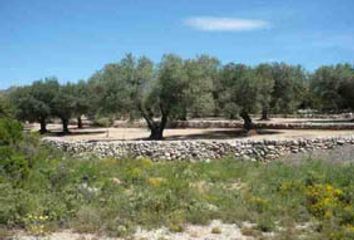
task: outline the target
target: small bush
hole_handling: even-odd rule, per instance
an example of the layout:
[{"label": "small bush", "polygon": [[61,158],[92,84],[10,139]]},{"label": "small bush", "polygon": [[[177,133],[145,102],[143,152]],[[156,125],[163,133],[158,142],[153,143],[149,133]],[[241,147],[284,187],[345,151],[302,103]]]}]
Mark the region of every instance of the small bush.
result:
[{"label": "small bush", "polygon": [[329,184],[317,184],[312,186],[308,186],[305,193],[307,198],[307,206],[310,212],[315,216],[319,218],[325,218],[329,219],[333,216],[335,208],[343,207],[343,203],[339,200],[343,194],[343,190],[336,188]]},{"label": "small bush", "polygon": [[23,135],[22,131],[23,131],[22,125],[18,122],[17,121],[6,118],[0,118],[0,146],[9,145],[14,145],[18,143],[23,139]]},{"label": "small bush", "polygon": [[29,164],[24,155],[13,151],[13,149],[8,147],[0,147],[0,172],[3,172],[2,176],[12,181],[13,184],[20,184],[28,177],[29,173]]},{"label": "small bush", "polygon": [[261,216],[259,219],[258,219],[256,228],[261,231],[264,232],[270,232],[274,230],[275,228],[275,226],[274,222],[270,219],[266,217]]},{"label": "small bush", "polygon": [[22,181],[26,179],[29,173],[29,163],[24,153],[21,151],[20,144],[23,139],[23,132],[22,126],[19,122],[6,118],[2,118],[0,121],[0,172],[1,176],[11,180],[14,184],[18,184]]}]

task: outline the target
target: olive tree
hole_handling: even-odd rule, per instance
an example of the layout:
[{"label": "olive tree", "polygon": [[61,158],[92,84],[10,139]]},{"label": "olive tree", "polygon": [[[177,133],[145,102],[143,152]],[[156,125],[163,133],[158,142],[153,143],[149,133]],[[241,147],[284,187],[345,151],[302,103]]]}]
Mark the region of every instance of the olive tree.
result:
[{"label": "olive tree", "polygon": [[343,77],[341,85],[339,89],[339,93],[343,99],[345,106],[353,111],[354,111],[354,66],[351,66],[347,64],[343,66],[343,71],[342,75]]},{"label": "olive tree", "polygon": [[277,113],[291,113],[298,109],[298,108],[301,103],[304,96],[305,90],[306,73],[300,65],[293,66],[282,63],[273,63],[272,66],[272,77],[274,81],[274,88],[272,92],[271,100],[270,105],[272,112]]},{"label": "olive tree", "polygon": [[6,118],[13,117],[13,112],[14,110],[12,106],[8,95],[6,94],[1,93],[0,96],[0,118]]},{"label": "olive tree", "polygon": [[261,87],[259,92],[260,96],[260,102],[262,110],[262,115],[260,120],[269,120],[268,114],[270,109],[270,106],[272,98],[272,94],[274,90],[275,81],[274,80],[272,72],[272,66],[269,64],[259,64],[255,69],[256,73],[261,79],[261,83],[262,87]]},{"label": "olive tree", "polygon": [[88,90],[90,97],[90,104],[91,106],[89,110],[90,115],[96,114],[97,115],[107,115],[111,114],[122,117],[129,113],[131,108],[131,90],[129,84],[130,75],[133,74],[131,67],[134,67],[134,61],[133,56],[129,54],[123,59],[118,63],[107,64],[103,69],[95,73],[88,81]]},{"label": "olive tree", "polygon": [[[185,94],[187,78],[185,73],[183,60],[179,57],[170,53],[169,55],[164,55],[161,62],[158,67],[156,75],[156,79],[152,78],[151,83],[148,87],[148,90],[141,100],[138,104],[138,108],[141,114],[146,121],[151,132],[149,139],[154,140],[159,140],[163,139],[163,132],[169,119],[176,118],[183,107],[183,103],[185,100]],[[151,76],[150,65],[145,70],[145,76]]]},{"label": "olive tree", "polygon": [[219,62],[218,60],[207,55],[202,55],[192,59],[186,60],[184,65],[187,78],[185,94],[186,95],[184,101],[185,106],[182,113],[186,115],[188,111],[193,117],[200,117],[208,115],[214,111],[215,105],[213,96],[214,82],[217,76],[219,69]]},{"label": "olive tree", "polygon": [[75,87],[73,84],[67,83],[59,88],[53,100],[53,115],[61,119],[63,128],[63,133],[66,134],[70,132],[68,127],[70,119],[75,115],[76,108],[75,97]]},{"label": "olive tree", "polygon": [[56,78],[52,77],[53,78],[47,78],[35,82],[30,86],[20,87],[16,89],[11,92],[10,97],[11,101],[15,107],[15,114],[18,119],[31,122],[35,122],[36,121],[40,123],[40,133],[46,133],[47,129],[46,127],[48,118],[52,116],[53,110],[53,100],[57,93],[59,88],[59,84]]},{"label": "olive tree", "polygon": [[85,114],[87,114],[90,108],[91,103],[92,103],[90,95],[88,90],[88,86],[86,82],[82,80],[81,79],[78,83],[74,84],[73,89],[74,102],[75,112],[74,114],[77,120],[77,126],[79,129],[83,128],[82,117]]},{"label": "olive tree", "polygon": [[317,107],[321,110],[325,112],[339,112],[347,108],[351,105],[352,94],[353,88],[352,89],[353,70],[352,66],[348,64],[339,64],[335,66],[323,66],[317,69],[311,77],[311,83],[310,87],[312,91],[316,97]]},{"label": "olive tree", "polygon": [[255,127],[249,114],[258,112],[261,107],[261,98],[263,98],[263,89],[267,83],[264,79],[251,68],[245,65],[239,64],[235,64],[231,63],[224,66],[221,76],[221,83],[223,86],[223,93],[222,91],[223,100],[228,104],[233,103],[239,111],[238,113],[244,122],[244,128],[247,132]]},{"label": "olive tree", "polygon": [[161,63],[155,68],[151,60],[145,57],[135,58],[129,53],[119,63],[107,65],[103,70],[95,74],[89,82],[92,87],[95,91],[100,92],[98,99],[103,109],[108,113],[116,113],[116,112],[128,114],[131,118],[142,117],[146,122],[151,132],[149,139],[155,140],[159,140],[163,138],[163,132],[169,119],[174,119],[179,115],[186,97],[187,75],[185,74],[184,61],[180,57],[170,54],[163,57]]}]

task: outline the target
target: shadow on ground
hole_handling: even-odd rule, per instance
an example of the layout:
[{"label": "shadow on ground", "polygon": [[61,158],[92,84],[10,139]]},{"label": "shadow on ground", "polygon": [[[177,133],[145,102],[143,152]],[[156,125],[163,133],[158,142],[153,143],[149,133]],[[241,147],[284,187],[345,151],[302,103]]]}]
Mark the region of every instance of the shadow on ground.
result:
[{"label": "shadow on ground", "polygon": [[[268,135],[279,134],[283,133],[279,131],[274,131],[270,130],[262,129],[251,131],[249,133],[245,133],[242,129],[231,129],[229,130],[211,130],[198,134],[179,134],[168,136],[165,137],[164,140],[170,140],[168,141],[179,140],[192,140],[199,139],[203,140],[218,139],[228,139],[243,138],[252,136],[263,135]],[[136,140],[147,140],[147,138],[136,138],[138,139],[133,139]]]},{"label": "shadow on ground", "polygon": [[[340,123],[354,123],[354,119],[325,119],[321,120],[317,119],[315,120],[310,120],[305,122],[308,123],[327,123],[325,124],[333,123],[331,124]],[[302,121],[295,121],[297,120],[288,122],[289,123],[305,123]]]},{"label": "shadow on ground", "polygon": [[[80,130],[82,131],[70,131],[69,133],[65,133],[60,130],[50,130],[49,132],[45,133],[45,136],[73,136],[90,135],[101,134],[106,133],[106,130],[104,129],[100,130],[90,131]],[[88,129],[90,128],[86,128],[84,129]]]}]

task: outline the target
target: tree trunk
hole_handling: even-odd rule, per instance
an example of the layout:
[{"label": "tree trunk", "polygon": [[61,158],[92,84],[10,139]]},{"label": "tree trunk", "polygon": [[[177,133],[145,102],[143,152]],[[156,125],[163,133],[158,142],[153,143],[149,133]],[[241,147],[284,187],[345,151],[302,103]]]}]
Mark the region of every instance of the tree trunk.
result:
[{"label": "tree trunk", "polygon": [[266,121],[270,120],[268,116],[268,110],[265,106],[262,110],[262,117],[259,119],[262,120]]},{"label": "tree trunk", "polygon": [[247,112],[243,111],[242,111],[240,115],[241,117],[244,121],[244,129],[247,133],[248,132],[252,129],[254,129],[254,125],[251,118]]},{"label": "tree trunk", "polygon": [[163,132],[166,126],[168,117],[168,111],[165,111],[161,103],[160,105],[160,109],[162,117],[160,122],[155,122],[151,113],[150,115],[148,110],[147,113],[140,104],[139,107],[139,109],[143,117],[146,121],[151,133],[149,137],[150,140],[162,140],[163,138]]},{"label": "tree trunk", "polygon": [[165,130],[160,127],[162,126],[157,126],[150,128],[151,133],[150,134],[149,139],[152,140],[162,140],[163,138],[163,130]]},{"label": "tree trunk", "polygon": [[39,130],[40,134],[42,134],[49,132],[48,131],[46,127],[46,119],[44,118],[40,120],[40,132]]},{"label": "tree trunk", "polygon": [[164,111],[162,106],[160,106],[161,114],[162,114],[161,121],[159,122],[152,122],[152,124],[150,128],[151,132],[149,139],[154,140],[162,140],[163,138],[163,132],[165,128],[167,123],[167,119],[168,113],[165,111]]},{"label": "tree trunk", "polygon": [[82,130],[83,126],[82,120],[80,115],[78,118],[77,116],[77,126],[80,130],[81,128]]},{"label": "tree trunk", "polygon": [[69,120],[67,119],[62,119],[63,131],[64,134],[66,134],[70,133],[68,126],[69,122]]}]

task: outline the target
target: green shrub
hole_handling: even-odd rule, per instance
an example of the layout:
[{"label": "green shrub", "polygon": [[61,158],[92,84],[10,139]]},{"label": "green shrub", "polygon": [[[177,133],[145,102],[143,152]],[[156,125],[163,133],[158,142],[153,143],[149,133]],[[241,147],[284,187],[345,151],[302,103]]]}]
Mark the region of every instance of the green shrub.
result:
[{"label": "green shrub", "polygon": [[19,142],[23,139],[23,130],[22,125],[18,122],[17,121],[6,118],[0,118],[0,146],[17,144]]},{"label": "green shrub", "polygon": [[0,147],[0,172],[2,176],[10,180],[15,184],[19,184],[27,178],[29,174],[29,166],[28,162],[23,154],[15,152],[12,148],[8,147]]},{"label": "green shrub", "polygon": [[23,139],[23,130],[22,126],[19,122],[6,118],[1,118],[0,121],[0,179],[3,178],[7,179],[14,184],[18,184],[22,181],[26,179],[29,173],[29,164],[24,154],[20,149],[20,144]]}]

